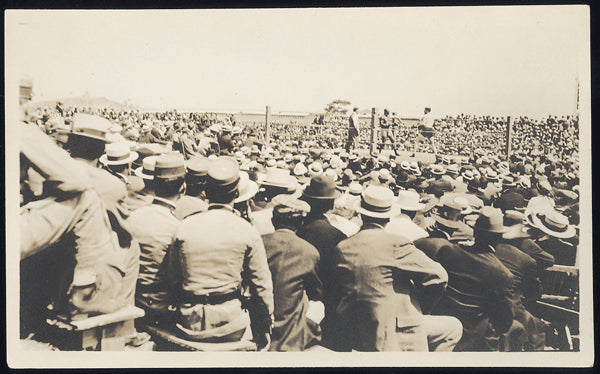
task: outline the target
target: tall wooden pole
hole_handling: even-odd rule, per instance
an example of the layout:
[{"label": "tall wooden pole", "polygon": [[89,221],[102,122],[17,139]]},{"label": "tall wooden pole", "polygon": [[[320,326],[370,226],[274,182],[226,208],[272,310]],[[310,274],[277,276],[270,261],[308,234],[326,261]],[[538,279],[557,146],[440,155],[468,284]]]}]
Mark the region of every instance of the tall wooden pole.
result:
[{"label": "tall wooden pole", "polygon": [[265,145],[268,146],[270,145],[270,138],[271,134],[270,127],[270,117],[271,109],[270,105],[266,105],[265,125]]},{"label": "tall wooden pole", "polygon": [[376,124],[377,110],[374,106],[372,109],[371,117],[370,146],[370,152],[373,153],[376,147],[376,135],[375,137],[376,131]]},{"label": "tall wooden pole", "polygon": [[507,115],[507,122],[506,127],[507,125],[506,134],[506,153],[507,161],[511,160],[510,159],[511,150],[512,136],[512,130],[511,117]]}]

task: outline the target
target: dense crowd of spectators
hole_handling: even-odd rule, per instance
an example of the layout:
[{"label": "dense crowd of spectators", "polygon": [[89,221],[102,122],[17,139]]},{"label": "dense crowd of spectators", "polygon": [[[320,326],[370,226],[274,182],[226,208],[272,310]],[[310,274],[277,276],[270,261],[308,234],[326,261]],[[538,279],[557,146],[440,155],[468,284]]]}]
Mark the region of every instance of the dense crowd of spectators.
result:
[{"label": "dense crowd of spectators", "polygon": [[[476,149],[482,148],[499,155],[504,155],[507,132],[507,117],[479,116],[461,114],[456,116],[444,116],[435,120],[434,124],[435,130],[434,140],[438,154],[448,155],[471,156]],[[578,157],[579,148],[579,125],[577,116],[549,116],[538,119],[522,116],[511,118],[512,136],[511,150],[533,155],[542,154],[550,154],[557,158]],[[180,113],[176,111],[154,112],[142,112],[138,110],[118,111],[106,108],[55,108],[38,108],[36,114],[40,120],[48,126],[52,126],[50,119],[62,115],[68,117],[77,111],[98,115],[113,121],[119,121],[130,127],[142,127],[144,122],[179,123],[183,126],[203,130],[215,124],[225,122],[234,126],[238,125],[253,130],[260,139],[266,138],[264,123],[239,123],[233,114],[225,115],[213,113]],[[330,116],[325,120],[309,125],[294,123],[271,122],[270,135],[274,141],[292,141],[298,139],[315,142],[321,146],[332,148],[343,147],[346,140],[348,128],[348,119],[344,116]],[[398,151],[414,151],[433,152],[431,143],[421,144],[418,149],[416,140],[420,135],[418,127],[414,123],[396,120],[393,127]],[[361,120],[358,144],[364,148],[368,148],[370,137],[370,120]]]}]

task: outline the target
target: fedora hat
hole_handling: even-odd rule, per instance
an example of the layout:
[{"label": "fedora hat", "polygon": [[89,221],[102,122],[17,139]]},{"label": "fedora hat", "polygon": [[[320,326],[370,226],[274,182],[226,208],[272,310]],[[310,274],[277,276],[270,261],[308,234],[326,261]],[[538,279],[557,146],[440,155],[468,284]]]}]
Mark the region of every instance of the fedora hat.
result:
[{"label": "fedora hat", "polygon": [[435,221],[444,226],[452,228],[457,229],[464,227],[466,225],[460,221],[461,216],[462,206],[455,202],[451,199],[447,199],[437,208],[437,214],[434,214],[432,217]]},{"label": "fedora hat", "polygon": [[99,160],[102,164],[107,165],[122,165],[131,163],[138,158],[138,153],[134,151],[131,151],[129,145],[125,143],[108,143],[106,145],[105,154],[102,155]]},{"label": "fedora hat", "polygon": [[150,180],[154,180],[154,172],[157,156],[149,156],[144,158],[142,162],[143,166],[139,167],[134,170],[135,175],[143,179]]},{"label": "fedora hat", "polygon": [[398,191],[398,195],[396,199],[396,205],[400,207],[402,210],[409,211],[418,211],[422,210],[426,205],[420,202],[420,195],[414,191],[406,190],[404,191]]},{"label": "fedora hat", "polygon": [[489,206],[484,206],[481,210],[480,214],[475,223],[474,228],[476,230],[480,230],[495,233],[501,234],[506,232],[509,230],[503,225],[504,220],[502,211],[498,208],[494,208]]},{"label": "fedora hat", "polygon": [[494,206],[501,209],[502,211],[511,210],[524,211],[526,206],[526,202],[524,197],[520,193],[511,190],[504,193],[494,201]]},{"label": "fedora hat", "polygon": [[361,196],[361,202],[357,211],[362,215],[378,218],[390,218],[400,214],[400,207],[394,204],[395,197],[393,192],[388,188],[381,186],[368,186]]},{"label": "fedora hat", "polygon": [[172,180],[185,177],[185,166],[184,159],[182,155],[178,153],[170,153],[158,156],[155,161],[154,172],[154,179],[168,180]]},{"label": "fedora hat", "polygon": [[567,239],[575,236],[576,230],[574,226],[569,224],[568,217],[560,213],[554,209],[549,209],[547,210],[535,211],[528,215],[529,221],[528,223],[532,224],[536,228],[549,235],[558,238]]},{"label": "fedora hat", "polygon": [[340,197],[341,193],[336,189],[336,185],[332,177],[323,175],[316,175],[311,178],[310,183],[303,192],[303,196],[310,198],[317,199],[335,199]]},{"label": "fedora hat", "polygon": [[72,120],[72,126],[70,132],[59,128],[58,132],[64,132],[70,135],[80,136],[100,140],[106,142],[110,142],[107,136],[108,135],[111,124],[107,119],[97,116],[81,113],[74,113]]},{"label": "fedora hat", "polygon": [[250,179],[249,174],[243,171],[239,171],[239,177],[240,175],[238,186],[239,196],[233,201],[236,203],[246,201],[250,199],[255,196],[258,191],[259,187],[257,183],[251,180]]}]

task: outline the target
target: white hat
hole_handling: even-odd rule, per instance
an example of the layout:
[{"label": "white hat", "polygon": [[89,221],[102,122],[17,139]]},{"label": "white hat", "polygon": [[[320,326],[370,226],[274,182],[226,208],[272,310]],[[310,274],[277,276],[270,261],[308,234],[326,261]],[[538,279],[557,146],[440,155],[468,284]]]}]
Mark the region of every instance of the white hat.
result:
[{"label": "white hat", "polygon": [[134,161],[138,158],[138,152],[130,151],[130,147],[125,143],[110,143],[106,145],[106,153],[101,156],[99,160],[102,164],[107,165],[121,165],[128,164]]},{"label": "white hat", "polygon": [[143,179],[152,180],[154,179],[154,175],[153,175],[155,167],[157,156],[148,156],[143,159],[143,166],[136,169],[135,169],[134,173],[139,177]]},{"label": "white hat", "polygon": [[239,174],[240,178],[238,183],[238,187],[239,195],[234,202],[237,203],[241,202],[246,201],[255,196],[259,188],[257,183],[249,179],[249,175],[244,171],[240,171]]},{"label": "white hat", "polygon": [[420,196],[417,192],[409,190],[402,190],[398,192],[398,196],[396,199],[396,205],[402,209],[408,211],[418,211],[424,208],[426,204],[420,203]]},{"label": "white hat", "polygon": [[300,162],[296,164],[293,171],[294,175],[299,176],[301,176],[308,172],[308,170],[305,165],[301,162]]},{"label": "white hat", "polygon": [[390,218],[399,215],[400,211],[400,207],[394,204],[395,197],[393,192],[389,188],[381,186],[371,185],[366,188],[361,197],[361,204],[357,211],[362,215],[378,218]]}]

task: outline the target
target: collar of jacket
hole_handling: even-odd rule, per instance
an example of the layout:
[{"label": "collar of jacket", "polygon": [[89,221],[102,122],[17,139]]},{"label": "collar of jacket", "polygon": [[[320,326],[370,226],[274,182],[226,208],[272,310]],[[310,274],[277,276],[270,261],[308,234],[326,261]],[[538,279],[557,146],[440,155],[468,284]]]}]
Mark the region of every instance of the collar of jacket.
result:
[{"label": "collar of jacket", "polygon": [[384,228],[384,226],[376,223],[367,223],[363,225],[360,230],[363,231],[361,230],[375,229],[379,229],[383,230]]},{"label": "collar of jacket", "polygon": [[322,214],[312,215],[309,213],[305,219],[305,224],[308,223],[321,219],[326,219],[325,215]]},{"label": "collar of jacket", "polygon": [[175,203],[167,199],[155,196],[153,200],[152,204],[160,205],[164,206],[168,208],[173,212],[176,208],[176,207]]},{"label": "collar of jacket", "polygon": [[223,210],[227,210],[237,215],[237,216],[241,216],[241,213],[235,209],[231,206],[226,204],[214,203],[210,203],[208,206],[208,210],[216,210],[218,209]]}]

